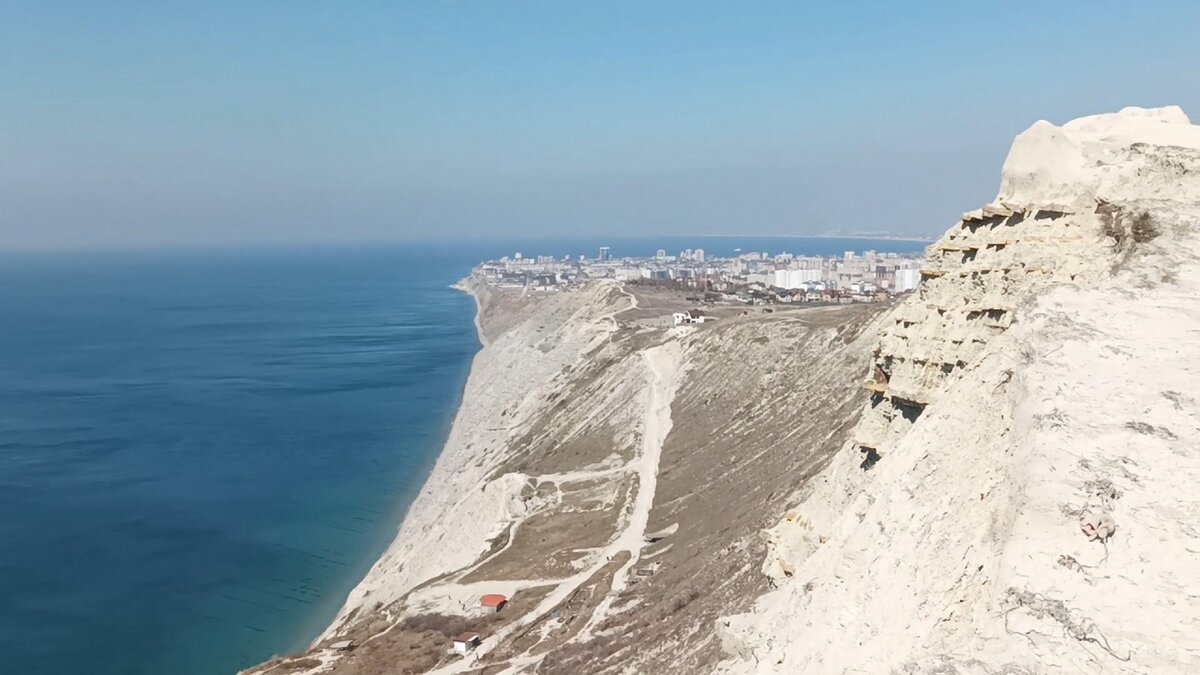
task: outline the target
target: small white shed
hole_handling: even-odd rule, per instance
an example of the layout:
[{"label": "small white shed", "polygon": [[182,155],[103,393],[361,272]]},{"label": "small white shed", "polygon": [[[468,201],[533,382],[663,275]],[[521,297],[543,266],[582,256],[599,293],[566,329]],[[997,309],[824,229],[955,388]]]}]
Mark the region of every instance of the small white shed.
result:
[{"label": "small white shed", "polygon": [[459,635],[453,641],[453,648],[456,653],[465,654],[477,647],[480,643],[480,635],[476,632],[468,632]]}]

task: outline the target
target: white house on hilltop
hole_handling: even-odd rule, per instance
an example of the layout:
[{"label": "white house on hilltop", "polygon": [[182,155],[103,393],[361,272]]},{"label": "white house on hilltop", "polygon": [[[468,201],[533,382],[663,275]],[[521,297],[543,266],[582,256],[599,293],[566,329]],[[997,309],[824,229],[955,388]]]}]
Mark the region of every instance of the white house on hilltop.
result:
[{"label": "white house on hilltop", "polygon": [[701,324],[705,322],[706,317],[703,311],[694,309],[683,312],[677,312],[673,313],[674,326],[689,324]]}]

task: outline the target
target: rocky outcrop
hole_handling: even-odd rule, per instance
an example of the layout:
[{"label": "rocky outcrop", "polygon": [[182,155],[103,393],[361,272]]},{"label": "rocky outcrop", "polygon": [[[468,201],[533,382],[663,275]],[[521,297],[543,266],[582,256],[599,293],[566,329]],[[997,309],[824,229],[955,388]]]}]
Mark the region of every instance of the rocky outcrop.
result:
[{"label": "rocky outcrop", "polygon": [[1048,207],[1029,205],[1013,207],[1000,203],[964,215],[957,225],[928,249],[928,262],[921,272],[923,281],[915,297],[897,309],[889,326],[881,333],[871,378],[864,384],[873,399],[856,433],[861,452],[876,457],[904,436],[929,405],[939,399],[947,383],[989,351],[989,345],[1011,326],[1019,309],[1050,287],[1064,283],[1087,284],[1108,275],[1113,243],[1100,235],[1100,217],[1093,206],[1073,212],[1059,204]]},{"label": "rocky outcrop", "polygon": [[1017,138],[1005,164],[997,200],[964,216],[931,248],[920,291],[886,317],[865,386],[867,400],[852,439],[824,472],[797,493],[798,506],[766,534],[769,550],[762,570],[781,587],[760,599],[753,611],[719,620],[729,672],[1188,672],[1200,665],[1200,642],[1186,628],[1200,613],[1200,500],[1188,484],[1200,479],[1200,456],[1194,442],[1200,408],[1185,382],[1200,352],[1186,336],[1200,334],[1200,251],[1200,132],[1177,107],[1086,117],[1059,127],[1040,121]]}]

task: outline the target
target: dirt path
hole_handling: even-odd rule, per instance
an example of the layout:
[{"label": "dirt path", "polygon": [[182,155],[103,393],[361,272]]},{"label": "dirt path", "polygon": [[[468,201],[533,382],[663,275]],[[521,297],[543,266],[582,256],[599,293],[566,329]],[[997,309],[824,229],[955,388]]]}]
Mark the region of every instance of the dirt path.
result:
[{"label": "dirt path", "polygon": [[628,308],[616,309],[600,318],[603,320],[611,321],[614,329],[618,327],[617,315],[629,311],[633,311],[639,309],[639,304],[636,295],[626,289],[625,285],[622,283],[618,285],[618,290],[624,295],[629,298],[631,304]]},{"label": "dirt path", "polygon": [[610,615],[613,600],[626,588],[631,571],[640,560],[650,513],[655,497],[660,459],[664,442],[672,427],[671,406],[677,386],[680,367],[680,344],[672,341],[642,353],[651,374],[648,399],[643,426],[642,450],[636,461],[639,480],[634,508],[623,531],[610,547],[614,552],[624,550],[630,552],[630,558],[614,575],[610,593],[602,600],[576,639],[588,639],[593,628]]},{"label": "dirt path", "polygon": [[[592,565],[558,583],[557,587],[534,608],[488,638],[469,656],[432,672],[445,674],[465,672],[477,668],[482,657],[498,646],[514,633],[530,624],[562,603],[586,583],[616,555],[624,551],[629,553],[629,559],[614,575],[611,593],[601,601],[582,631],[586,631],[609,615],[612,598],[625,587],[631,570],[640,558],[657,484],[659,465],[663,444],[672,426],[671,405],[678,384],[681,361],[681,345],[673,340],[643,352],[642,356],[648,371],[648,395],[644,419],[641,452],[626,468],[637,472],[638,492],[632,509],[617,537],[605,547]],[[539,657],[519,657],[509,662],[510,670],[528,667],[540,661]]]}]

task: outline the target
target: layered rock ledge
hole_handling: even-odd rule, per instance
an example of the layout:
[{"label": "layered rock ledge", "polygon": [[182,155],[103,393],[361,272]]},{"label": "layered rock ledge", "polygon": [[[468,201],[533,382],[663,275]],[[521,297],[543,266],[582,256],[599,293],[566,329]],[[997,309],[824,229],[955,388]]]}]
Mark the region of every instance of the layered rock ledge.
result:
[{"label": "layered rock ledge", "polygon": [[730,658],[719,669],[728,673],[874,673],[1195,672],[1200,666],[1200,639],[1192,629],[1200,615],[1200,417],[1200,132],[1178,108],[1127,109],[1058,126],[1039,121],[1014,141],[995,201],[963,216],[930,250],[920,291],[885,318],[866,383],[861,420],[829,467],[796,495],[797,505],[766,535],[770,544],[763,570],[780,588],[760,598],[752,611],[719,620],[718,629]]}]

